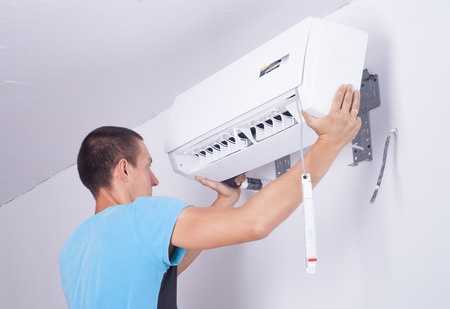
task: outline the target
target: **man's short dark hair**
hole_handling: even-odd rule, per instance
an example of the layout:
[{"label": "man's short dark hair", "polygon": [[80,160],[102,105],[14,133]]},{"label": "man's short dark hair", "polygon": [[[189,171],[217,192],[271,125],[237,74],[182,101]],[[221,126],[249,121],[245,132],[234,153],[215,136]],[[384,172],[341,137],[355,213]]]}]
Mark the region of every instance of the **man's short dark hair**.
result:
[{"label": "man's short dark hair", "polygon": [[136,162],[139,151],[138,141],[143,140],[142,136],[132,130],[123,127],[107,126],[103,126],[94,130],[86,136],[82,143],[78,154],[77,161],[78,170],[81,181],[91,192],[96,198],[100,188],[110,188],[113,169],[122,158],[126,159],[132,166],[136,166]]}]

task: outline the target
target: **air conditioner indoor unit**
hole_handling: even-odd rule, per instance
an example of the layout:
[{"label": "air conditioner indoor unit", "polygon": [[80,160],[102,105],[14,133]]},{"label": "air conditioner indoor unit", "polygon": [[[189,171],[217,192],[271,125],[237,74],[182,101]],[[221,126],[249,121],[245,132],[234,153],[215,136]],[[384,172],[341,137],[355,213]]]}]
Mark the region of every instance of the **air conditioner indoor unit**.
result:
[{"label": "air conditioner indoor unit", "polygon": [[317,117],[321,117],[327,114],[337,88],[342,84],[352,84],[354,89],[359,89],[363,70],[368,37],[367,33],[324,18],[309,17],[178,96],[170,110],[165,146],[173,168],[179,174],[192,178],[197,174],[220,182],[263,165],[313,144],[317,137],[314,131],[305,125],[301,131],[302,119],[299,108]]}]

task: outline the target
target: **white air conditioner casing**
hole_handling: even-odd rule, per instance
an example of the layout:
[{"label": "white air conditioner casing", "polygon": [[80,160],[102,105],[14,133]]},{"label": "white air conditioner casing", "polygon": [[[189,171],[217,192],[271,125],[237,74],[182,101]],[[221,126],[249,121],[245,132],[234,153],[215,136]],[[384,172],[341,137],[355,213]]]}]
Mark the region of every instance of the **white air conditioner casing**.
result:
[{"label": "white air conditioner casing", "polygon": [[317,117],[321,117],[327,114],[337,88],[343,84],[352,84],[354,89],[359,89],[361,82],[368,36],[365,32],[322,18],[309,17],[243,57],[176,97],[170,112],[166,140],[166,149],[174,171],[190,178],[199,175],[219,181],[225,180],[258,167],[311,145],[318,136],[305,124],[301,135],[301,118],[299,108]]}]

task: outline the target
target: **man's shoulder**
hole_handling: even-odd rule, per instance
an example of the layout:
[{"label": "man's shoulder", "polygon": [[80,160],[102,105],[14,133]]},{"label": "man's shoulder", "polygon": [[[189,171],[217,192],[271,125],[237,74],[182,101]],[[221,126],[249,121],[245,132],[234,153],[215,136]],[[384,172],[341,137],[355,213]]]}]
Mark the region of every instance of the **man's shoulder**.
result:
[{"label": "man's shoulder", "polygon": [[138,205],[144,205],[142,204],[149,205],[162,205],[160,204],[168,205],[185,206],[189,205],[189,204],[179,199],[171,197],[165,196],[143,196],[138,198],[131,204]]}]

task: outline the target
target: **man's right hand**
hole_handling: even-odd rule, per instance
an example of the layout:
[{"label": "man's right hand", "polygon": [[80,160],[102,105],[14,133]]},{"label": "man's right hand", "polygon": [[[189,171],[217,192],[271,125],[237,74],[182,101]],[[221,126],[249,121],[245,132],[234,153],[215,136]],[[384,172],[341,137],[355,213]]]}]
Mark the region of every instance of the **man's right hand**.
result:
[{"label": "man's right hand", "polygon": [[319,143],[325,143],[339,147],[339,150],[352,141],[358,132],[361,126],[361,119],[357,116],[360,106],[360,91],[352,91],[351,85],[343,85],[338,88],[332,103],[329,114],[322,118],[316,118],[313,116],[302,111],[302,114],[308,126],[312,128],[317,134]]},{"label": "man's right hand", "polygon": [[[239,199],[241,190],[238,188],[233,188],[229,186],[224,183],[211,180],[200,176],[196,176],[195,179],[205,186],[208,187],[217,192],[218,196],[216,200],[212,206],[218,206],[233,207]],[[242,174],[235,178],[235,183],[239,186],[246,179],[246,175]]]}]

